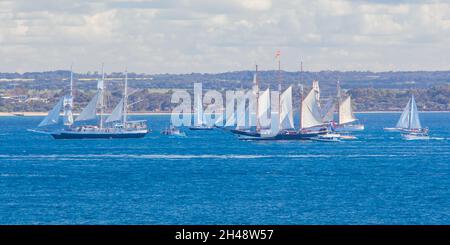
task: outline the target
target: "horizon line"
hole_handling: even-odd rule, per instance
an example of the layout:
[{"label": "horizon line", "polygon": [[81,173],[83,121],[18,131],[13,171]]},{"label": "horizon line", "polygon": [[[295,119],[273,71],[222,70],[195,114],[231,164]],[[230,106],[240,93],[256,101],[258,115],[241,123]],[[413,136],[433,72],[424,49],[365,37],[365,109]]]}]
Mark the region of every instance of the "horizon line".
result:
[{"label": "horizon line", "polygon": [[[303,70],[304,71],[298,70],[294,71],[281,69],[280,71],[284,73],[316,73],[327,72],[350,73],[354,72],[359,73],[375,73],[373,74],[382,73],[399,73],[422,72],[450,72],[450,68],[447,70],[387,70],[383,71],[361,70],[317,70],[319,71]],[[128,70],[128,74],[134,74],[157,75],[189,75],[194,74],[209,75],[213,75],[229,73],[250,72],[255,72],[255,70],[236,70],[232,71],[212,72],[196,72],[172,73],[167,72],[157,73],[135,72]],[[18,72],[16,71],[12,72],[4,71],[0,71],[0,74],[16,74],[23,75],[27,73],[38,73],[61,72],[71,72],[70,68],[68,69],[45,70],[35,71]],[[79,72],[73,71],[74,74],[100,73],[102,71],[89,71]],[[278,72],[278,69],[262,70],[258,69],[258,73],[267,72]],[[114,71],[106,72],[105,70],[105,74],[120,73],[125,73],[125,71]]]}]

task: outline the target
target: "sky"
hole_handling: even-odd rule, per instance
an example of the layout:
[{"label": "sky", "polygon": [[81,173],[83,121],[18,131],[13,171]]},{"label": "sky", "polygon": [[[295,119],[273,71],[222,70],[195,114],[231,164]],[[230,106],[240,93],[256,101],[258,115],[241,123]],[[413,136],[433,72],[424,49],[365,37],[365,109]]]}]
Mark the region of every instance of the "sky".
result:
[{"label": "sky", "polygon": [[307,71],[333,70],[352,71],[450,70],[450,1],[362,0],[297,0],[135,0],[131,1],[111,0],[57,0],[0,0],[0,72],[20,72],[68,69],[72,63],[76,72],[97,71],[105,63],[105,72],[120,72],[126,68],[131,72],[155,74],[160,73],[189,73],[194,72],[211,73],[253,69],[256,62],[262,70],[277,70],[276,51],[280,49],[282,70],[298,71],[302,60]]}]

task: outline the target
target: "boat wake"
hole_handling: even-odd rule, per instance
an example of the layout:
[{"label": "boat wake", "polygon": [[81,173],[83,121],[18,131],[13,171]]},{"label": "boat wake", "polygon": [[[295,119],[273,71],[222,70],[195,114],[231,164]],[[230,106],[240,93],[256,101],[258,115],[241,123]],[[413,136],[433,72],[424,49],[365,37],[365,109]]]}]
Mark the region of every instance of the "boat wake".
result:
[{"label": "boat wake", "polygon": [[43,134],[50,134],[50,132],[46,131],[37,130],[31,129],[27,129],[28,132],[31,132]]},{"label": "boat wake", "polygon": [[196,155],[188,154],[190,155],[172,154],[167,155],[161,154],[90,154],[82,155],[78,154],[58,155],[53,154],[47,155],[8,155],[0,155],[0,159],[7,160],[36,160],[49,159],[63,161],[103,160],[104,159],[144,159],[157,160],[161,159],[172,160],[195,159],[269,159],[273,158],[280,159],[293,159],[316,158],[337,158],[341,157],[346,158],[363,158],[386,157],[401,157],[410,156],[410,154],[352,154],[348,155],[332,154],[293,154],[283,155],[279,154],[261,155],[238,155],[234,154],[224,155],[210,154]]}]

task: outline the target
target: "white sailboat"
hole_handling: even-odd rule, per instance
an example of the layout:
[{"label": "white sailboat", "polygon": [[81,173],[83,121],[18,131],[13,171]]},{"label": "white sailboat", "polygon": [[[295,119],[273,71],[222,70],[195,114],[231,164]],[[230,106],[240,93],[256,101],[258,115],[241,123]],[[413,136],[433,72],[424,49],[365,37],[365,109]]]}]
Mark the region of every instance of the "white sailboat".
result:
[{"label": "white sailboat", "polygon": [[347,96],[346,98],[342,99],[341,97],[341,93],[339,83],[338,81],[338,120],[336,128],[335,126],[335,131],[338,132],[345,132],[360,131],[364,130],[364,125],[355,123],[358,119],[355,116],[353,112],[352,104],[351,100],[351,96]]},{"label": "white sailboat", "polygon": [[385,131],[394,131],[403,132],[402,137],[407,140],[418,140],[429,139],[428,132],[428,128],[422,128],[422,126],[419,118],[419,114],[415,100],[413,94],[411,98],[408,102],[407,105],[404,109],[397,123],[395,128],[384,128]]},{"label": "white sailboat", "polygon": [[301,128],[301,132],[306,133],[314,133],[318,134],[310,138],[314,141],[318,141],[333,142],[339,141],[340,134],[330,133],[326,127],[328,123],[325,123],[320,112],[320,106],[319,108],[317,89],[313,88],[308,94],[305,98],[302,103],[301,112],[301,123],[300,121]]}]

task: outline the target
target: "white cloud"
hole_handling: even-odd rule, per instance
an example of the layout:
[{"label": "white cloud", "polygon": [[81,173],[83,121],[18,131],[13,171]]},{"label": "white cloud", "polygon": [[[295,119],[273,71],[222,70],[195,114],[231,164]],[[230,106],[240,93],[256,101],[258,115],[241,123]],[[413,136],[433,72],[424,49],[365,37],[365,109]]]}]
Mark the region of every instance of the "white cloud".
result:
[{"label": "white cloud", "polygon": [[129,70],[152,73],[178,72],[219,72],[233,70],[251,69],[256,61],[264,69],[275,69],[274,51],[281,48],[283,69],[298,70],[300,58],[304,60],[305,68],[317,70],[339,69],[352,70],[381,70],[448,69],[450,48],[450,4],[442,1],[374,1],[320,0],[316,1],[264,0],[159,0],[112,1],[39,0],[32,4],[27,0],[0,1],[0,71],[24,71],[58,69],[66,69],[73,60],[78,71],[96,70],[101,62],[105,62],[107,70],[119,71],[128,66]]}]

